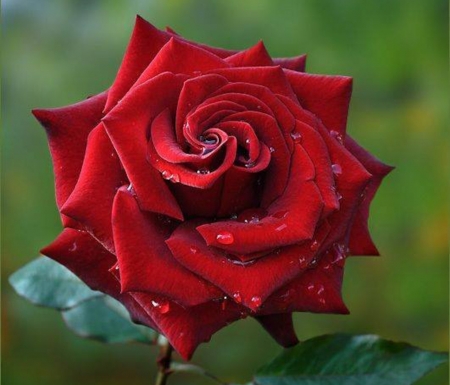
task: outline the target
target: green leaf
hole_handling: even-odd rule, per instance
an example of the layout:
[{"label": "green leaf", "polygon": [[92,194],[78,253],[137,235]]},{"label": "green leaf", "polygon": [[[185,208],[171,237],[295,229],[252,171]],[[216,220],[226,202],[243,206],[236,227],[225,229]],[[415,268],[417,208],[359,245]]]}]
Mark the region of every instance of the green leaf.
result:
[{"label": "green leaf", "polygon": [[336,334],[317,337],[306,341],[295,347],[284,351],[270,363],[259,369],[254,379],[254,384],[261,385],[391,385],[408,385],[413,383],[430,371],[448,360],[448,354],[425,351],[405,343],[400,343],[384,340],[377,336],[371,335],[363,335],[355,336],[343,334]]},{"label": "green leaf", "polygon": [[71,309],[67,310],[62,313],[63,318],[67,325],[73,332],[81,337],[95,339],[107,343],[139,342],[149,344],[155,343],[158,334],[153,330],[147,327],[135,324],[131,320],[127,311],[123,305],[109,296],[101,296],[86,301]]},{"label": "green leaf", "polygon": [[102,293],[92,290],[74,274],[66,268],[60,264],[47,257],[39,257],[26,265],[11,275],[9,281],[18,294],[29,300],[34,304],[59,309],[68,309],[88,299],[102,295]]}]

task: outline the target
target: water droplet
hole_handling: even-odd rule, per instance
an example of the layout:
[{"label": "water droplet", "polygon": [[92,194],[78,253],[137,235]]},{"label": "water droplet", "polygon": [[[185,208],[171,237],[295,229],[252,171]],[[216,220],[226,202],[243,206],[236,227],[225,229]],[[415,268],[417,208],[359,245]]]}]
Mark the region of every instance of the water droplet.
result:
[{"label": "water droplet", "polygon": [[250,139],[246,139],[245,142],[246,144],[250,144]]},{"label": "water droplet", "polygon": [[195,246],[191,246],[190,249],[191,253],[195,254],[198,253],[199,250],[198,247]]},{"label": "water droplet", "polygon": [[229,232],[221,232],[216,236],[216,240],[220,243],[226,245],[232,244],[234,241],[234,235]]},{"label": "water droplet", "polygon": [[210,170],[206,168],[201,168],[197,170],[197,174],[200,174],[205,175],[210,173]]},{"label": "water droplet", "polygon": [[73,252],[77,250],[77,245],[75,241],[69,249],[69,252]]},{"label": "water droplet", "polygon": [[271,153],[275,152],[275,148],[273,147],[269,147],[269,149],[270,153]]},{"label": "water droplet", "polygon": [[239,222],[250,223],[257,223],[267,215],[266,211],[262,209],[249,209],[240,213],[237,219]]},{"label": "water droplet", "polygon": [[180,182],[180,178],[178,174],[176,173],[172,173],[169,171],[166,170],[161,173],[161,174],[164,179],[173,182],[171,183],[176,183]]},{"label": "water droplet", "polygon": [[254,296],[251,298],[251,302],[256,308],[261,306],[262,302],[261,298],[258,296]]},{"label": "water droplet", "polygon": [[338,164],[332,164],[332,170],[335,175],[339,175],[342,174],[342,167]]},{"label": "water droplet", "polygon": [[153,300],[154,301],[151,301],[153,307],[157,309],[160,314],[165,314],[170,311],[170,306],[169,302],[161,303],[158,302]]},{"label": "water droplet", "polygon": [[234,298],[235,302],[240,303],[242,302],[242,298],[239,292],[235,292],[233,295],[233,300]]},{"label": "water droplet", "polygon": [[340,201],[342,199],[342,195],[338,192],[336,190],[336,196],[338,201]]},{"label": "water droplet", "polygon": [[115,153],[113,151],[111,154],[111,157],[115,158],[113,157],[115,157]]},{"label": "water droplet", "polygon": [[290,134],[291,137],[295,143],[300,143],[302,139],[302,137],[301,133],[296,130],[293,130]]},{"label": "water droplet", "polygon": [[307,264],[306,259],[305,257],[300,257],[298,260],[301,268],[306,267]]},{"label": "water droplet", "polygon": [[330,133],[330,135],[341,143],[343,142],[343,138],[342,135],[338,132],[334,130],[331,130]]},{"label": "water droplet", "polygon": [[319,244],[317,240],[315,240],[311,243],[310,247],[311,251],[317,251],[319,247]]},{"label": "water droplet", "polygon": [[311,283],[307,286],[307,288],[309,291],[313,291],[315,289],[315,285]]},{"label": "water droplet", "polygon": [[282,224],[276,228],[275,227],[275,231],[281,231],[287,228],[287,225],[283,223],[284,224]]},{"label": "water droplet", "polygon": [[245,168],[253,168],[255,166],[255,162],[250,161],[244,164]]},{"label": "water droplet", "polygon": [[288,214],[289,212],[285,210],[283,211],[279,211],[273,214],[272,217],[280,219],[285,218]]},{"label": "water droplet", "polygon": [[324,293],[325,289],[323,285],[320,285],[318,288],[317,293],[318,295],[322,295]]},{"label": "water droplet", "polygon": [[258,106],[256,107],[259,111],[261,109],[261,105],[257,105]]},{"label": "water droplet", "polygon": [[319,298],[319,302],[322,304],[325,304],[326,302],[324,298]]}]

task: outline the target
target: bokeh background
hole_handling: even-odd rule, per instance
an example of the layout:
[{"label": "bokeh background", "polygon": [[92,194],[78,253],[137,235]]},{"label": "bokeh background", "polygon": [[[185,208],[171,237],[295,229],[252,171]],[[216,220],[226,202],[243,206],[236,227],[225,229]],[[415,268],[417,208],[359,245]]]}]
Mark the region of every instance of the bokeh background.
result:
[{"label": "bokeh background", "polygon": [[[2,337],[3,383],[9,385],[152,384],[156,348],[137,345],[106,345],[80,339],[67,330],[57,312],[34,307],[14,294],[7,281],[10,274],[37,255],[40,248],[52,241],[61,228],[54,200],[52,170],[44,132],[30,114],[31,108],[59,106],[75,102],[110,86],[119,65],[137,13],[161,28],[169,25],[187,38],[226,48],[243,49],[262,39],[273,56],[290,56],[308,52],[307,72],[348,75],[355,78],[349,123],[349,133],[373,153],[397,169],[386,179],[372,206],[371,231],[383,256],[379,258],[351,258],[347,264],[344,297],[353,314],[346,316],[296,314],[296,328],[301,339],[336,331],[379,334],[390,339],[407,341],[427,349],[448,351],[448,189],[449,161],[448,134],[448,2],[444,0],[245,0],[184,1],[128,0],[2,0],[2,76],[3,162]],[[245,319],[215,334],[210,344],[200,346],[193,360],[227,381],[248,382],[256,368],[281,351],[255,321]],[[444,366],[421,381],[421,385],[448,385],[448,367]],[[189,375],[174,375],[169,384],[200,385],[211,382]]]}]

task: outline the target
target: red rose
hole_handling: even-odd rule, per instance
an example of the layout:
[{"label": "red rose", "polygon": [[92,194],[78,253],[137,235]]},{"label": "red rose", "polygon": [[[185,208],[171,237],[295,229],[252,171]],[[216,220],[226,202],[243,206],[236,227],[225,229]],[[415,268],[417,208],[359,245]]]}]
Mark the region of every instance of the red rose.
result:
[{"label": "red rose", "polygon": [[250,316],[255,317],[280,344],[287,346],[297,343],[292,324],[292,311],[348,313],[340,294],[344,262],[347,255],[378,254],[366,227],[370,202],[382,179],[392,169],[377,160],[354,142],[345,132],[352,83],[349,77],[304,74],[305,55],[290,59],[272,59],[261,42],[245,51],[227,51],[187,41],[171,31],[162,32],[138,17],[130,43],[115,81],[109,90],[77,104],[57,109],[33,110],[34,114],[46,129],[54,165],[57,202],[65,229],[42,253],[65,265],[93,288],[115,297],[127,307],[135,321],[145,324],[164,334],[183,357],[189,358],[199,343],[209,340],[212,334],[233,321]]}]

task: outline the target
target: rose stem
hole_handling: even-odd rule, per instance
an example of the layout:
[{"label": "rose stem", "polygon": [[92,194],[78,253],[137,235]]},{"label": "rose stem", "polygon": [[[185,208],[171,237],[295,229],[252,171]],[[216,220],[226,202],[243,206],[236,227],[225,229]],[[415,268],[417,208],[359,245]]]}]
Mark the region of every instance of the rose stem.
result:
[{"label": "rose stem", "polygon": [[169,342],[165,341],[161,348],[160,354],[157,361],[158,369],[155,385],[166,385],[168,377],[170,373],[170,369],[173,349]]}]

